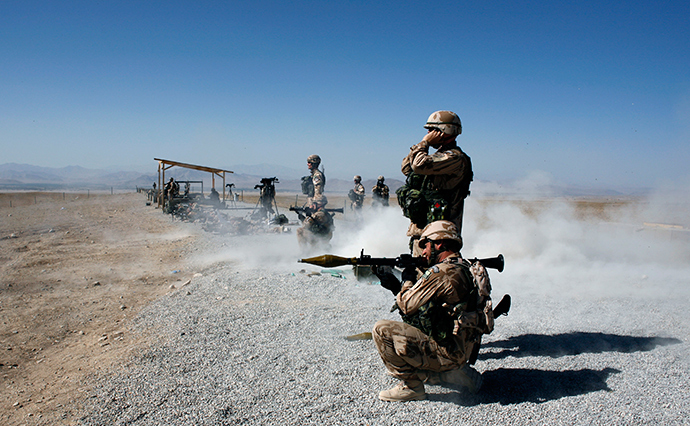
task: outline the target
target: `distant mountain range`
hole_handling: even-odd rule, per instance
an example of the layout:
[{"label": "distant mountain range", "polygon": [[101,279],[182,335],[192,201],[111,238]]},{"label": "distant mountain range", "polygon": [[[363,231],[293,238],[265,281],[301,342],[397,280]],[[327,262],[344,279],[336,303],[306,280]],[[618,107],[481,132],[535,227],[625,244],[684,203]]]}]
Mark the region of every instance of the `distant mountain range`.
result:
[{"label": "distant mountain range", "polygon": [[[71,166],[60,168],[43,167],[24,164],[7,163],[0,165],[0,190],[75,190],[84,189],[105,190],[113,188],[117,190],[143,188],[151,188],[154,182],[158,183],[158,173],[154,164],[151,172],[125,170],[115,167],[104,169],[89,169],[78,166]],[[277,177],[276,190],[280,192],[301,192],[301,176],[306,175],[308,170],[301,171],[280,166],[263,165],[244,165],[227,168],[235,173],[226,174],[226,184],[234,183],[236,190],[253,191],[255,185],[260,184],[262,178]],[[205,192],[210,190],[212,183],[211,173],[175,166],[165,171],[165,181],[172,177],[177,181],[201,181]],[[338,193],[346,193],[354,186],[352,181],[337,179],[327,179],[327,192]],[[385,180],[392,192],[403,184],[401,180],[393,179]],[[377,181],[373,179],[362,181],[368,193]],[[223,183],[216,175],[215,180],[215,187],[220,190]],[[192,191],[199,191],[201,184],[193,182]],[[137,167],[140,171],[143,167]]]},{"label": "distant mountain range", "polygon": [[[77,190],[135,190],[139,188],[151,188],[154,182],[158,183],[157,165],[153,162],[148,173],[149,166],[111,167],[103,169],[89,169],[78,166],[71,166],[60,168],[43,167],[24,164],[7,163],[0,165],[0,190],[38,191]],[[653,191],[649,188],[621,188],[617,190],[609,188],[595,188],[583,186],[548,183],[527,189],[509,183],[505,184],[474,181],[471,188],[473,194],[485,197],[503,197],[512,198],[552,196],[571,197],[623,197],[648,195]],[[226,175],[226,184],[234,184],[236,190],[255,191],[255,185],[260,184],[262,178],[277,177],[276,191],[281,192],[301,193],[301,179],[308,171],[266,164],[232,166],[225,169],[235,172]],[[175,166],[165,171],[165,181],[172,177],[178,181],[195,181],[192,185],[192,191],[196,192],[202,189],[199,181],[203,182],[203,192],[210,191],[212,183],[211,173]],[[327,193],[347,193],[353,186],[353,182],[349,180],[329,178],[326,185]],[[405,182],[398,179],[387,178],[385,183],[390,187],[391,195]],[[372,188],[376,182],[373,178],[362,181],[368,195]],[[223,183],[216,175],[215,186],[219,191]]]}]

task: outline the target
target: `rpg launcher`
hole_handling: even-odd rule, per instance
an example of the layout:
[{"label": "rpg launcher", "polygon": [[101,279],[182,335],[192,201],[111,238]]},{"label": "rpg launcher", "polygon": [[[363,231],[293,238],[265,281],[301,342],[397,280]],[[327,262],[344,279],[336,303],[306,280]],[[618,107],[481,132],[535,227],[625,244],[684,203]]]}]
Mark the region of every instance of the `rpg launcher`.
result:
[{"label": "rpg launcher", "polygon": [[[327,268],[346,265],[361,266],[395,266],[403,269],[409,266],[420,267],[424,268],[428,266],[425,257],[414,257],[409,254],[402,254],[395,258],[374,258],[369,255],[365,255],[363,248],[360,255],[361,256],[348,258],[329,254],[298,260],[299,263],[307,263]],[[497,257],[481,259],[469,259],[470,263],[479,262],[487,268],[497,269],[501,273],[504,267],[504,259],[501,253]]]},{"label": "rpg launcher", "polygon": [[[300,220],[303,221],[307,216],[311,216],[316,210],[311,209],[308,207],[304,207],[290,206],[289,211],[296,212]],[[325,211],[329,213],[344,213],[344,208],[329,209],[331,208],[324,208]]]}]

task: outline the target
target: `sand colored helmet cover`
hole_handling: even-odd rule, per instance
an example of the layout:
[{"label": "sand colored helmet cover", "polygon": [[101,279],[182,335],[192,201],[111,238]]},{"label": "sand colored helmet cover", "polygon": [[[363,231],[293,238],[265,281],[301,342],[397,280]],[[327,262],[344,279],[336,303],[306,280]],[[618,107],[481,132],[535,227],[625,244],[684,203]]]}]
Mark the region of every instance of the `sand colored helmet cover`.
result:
[{"label": "sand colored helmet cover", "polygon": [[355,175],[353,179],[355,180],[353,181],[360,182],[361,180],[361,176],[359,175]]},{"label": "sand colored helmet cover", "polygon": [[425,246],[427,241],[452,240],[457,241],[460,245],[461,248],[463,244],[462,239],[457,230],[457,226],[452,222],[445,220],[440,220],[429,223],[424,229],[418,244],[421,249]]},{"label": "sand colored helmet cover", "polygon": [[377,180],[381,182],[385,181],[384,180],[384,176],[380,175],[381,176],[378,176]]},{"label": "sand colored helmet cover", "polygon": [[457,114],[450,111],[436,111],[430,115],[424,127],[425,129],[434,128],[438,128],[445,134],[455,136],[462,133],[462,128],[461,121]]},{"label": "sand colored helmet cover", "polygon": [[321,158],[317,155],[313,154],[315,155],[310,155],[307,159],[307,161],[308,163],[312,163],[318,165],[320,164],[321,160]]}]

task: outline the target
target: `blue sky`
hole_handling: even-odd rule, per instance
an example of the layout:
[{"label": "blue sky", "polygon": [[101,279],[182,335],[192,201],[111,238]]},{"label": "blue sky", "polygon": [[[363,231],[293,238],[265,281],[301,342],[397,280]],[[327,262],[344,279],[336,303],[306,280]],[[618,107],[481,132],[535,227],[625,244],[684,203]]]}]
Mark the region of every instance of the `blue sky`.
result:
[{"label": "blue sky", "polygon": [[336,2],[64,1],[0,1],[0,161],[59,167],[74,165],[92,168],[148,165],[155,171],[154,157],[224,168],[242,164],[277,164],[306,170],[306,156],[318,152],[329,177],[351,178],[356,173],[369,180],[380,174],[400,178],[400,159],[426,134],[422,126],[431,112],[441,109],[455,110],[464,122],[459,144],[472,157],[476,181],[507,181],[538,173],[550,175],[555,182],[604,188],[645,187],[688,178],[690,126],[690,4],[681,1],[627,2],[585,1],[568,3],[539,1]]}]

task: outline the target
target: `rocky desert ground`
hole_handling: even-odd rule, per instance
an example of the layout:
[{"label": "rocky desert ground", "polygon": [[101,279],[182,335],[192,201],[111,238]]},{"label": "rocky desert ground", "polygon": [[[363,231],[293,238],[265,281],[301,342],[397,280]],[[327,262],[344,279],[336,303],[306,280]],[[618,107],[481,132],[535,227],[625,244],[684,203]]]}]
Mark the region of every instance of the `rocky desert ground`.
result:
[{"label": "rocky desert ground", "polygon": [[[676,201],[657,206],[647,200],[536,200],[472,199],[467,207],[465,252],[483,257],[503,252],[507,261],[506,272],[491,274],[496,296],[511,292],[515,306],[486,340],[476,368],[485,376],[485,387],[478,396],[431,386],[428,400],[404,405],[386,404],[375,399],[378,391],[391,385],[370,341],[344,344],[343,336],[369,330],[375,319],[389,317],[390,295],[377,286],[357,281],[350,275],[298,266],[294,234],[233,237],[209,234],[197,224],[177,221],[145,202],[145,194],[2,193],[0,203],[0,423],[9,425],[98,424],[418,424],[428,419],[437,424],[477,423],[546,424],[688,424],[688,309],[690,305],[690,253],[686,209]],[[395,256],[407,243],[399,231],[405,224],[397,208],[366,218],[357,231],[351,216],[337,222],[333,253],[355,257],[363,246],[374,256]],[[294,195],[278,202],[286,205],[294,202]],[[345,204],[334,196],[334,208]]]},{"label": "rocky desert ground", "polygon": [[159,210],[145,205],[144,194],[28,193],[0,194],[0,390],[0,424],[30,424],[33,419],[41,424],[72,424],[79,413],[86,379],[96,372],[111,368],[148,342],[134,340],[127,330],[127,322],[148,303],[190,280],[197,271],[186,263],[184,254],[194,243],[196,236]]}]

